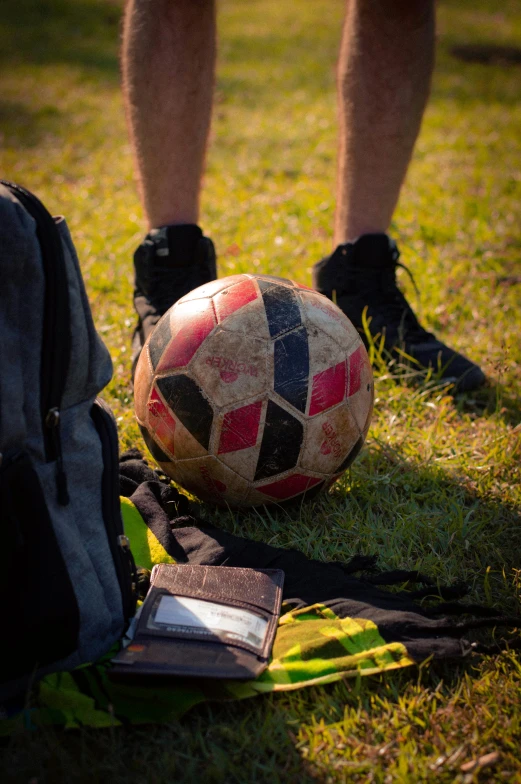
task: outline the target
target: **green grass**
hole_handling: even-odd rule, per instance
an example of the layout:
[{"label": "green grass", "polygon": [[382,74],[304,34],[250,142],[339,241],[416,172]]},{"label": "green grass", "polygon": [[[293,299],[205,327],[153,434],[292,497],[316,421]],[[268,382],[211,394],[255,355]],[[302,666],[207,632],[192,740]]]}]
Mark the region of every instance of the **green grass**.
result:
[{"label": "green grass", "polygon": [[[494,44],[521,48],[521,11],[516,0],[447,0],[439,3],[439,46],[432,96],[393,228],[422,295],[419,302],[406,278],[403,285],[429,327],[481,363],[493,382],[481,392],[456,400],[433,379],[419,387],[376,364],[376,411],[365,451],[327,499],[292,512],[218,514],[219,523],[228,530],[282,546],[292,546],[320,559],[345,559],[355,553],[378,553],[382,567],[420,568],[444,583],[463,580],[470,585],[469,599],[519,610],[521,531],[521,355],[520,336],[521,66],[498,61],[486,64],[464,62],[451,55],[452,46]],[[231,704],[199,706],[178,724],[135,730],[19,735],[2,752],[6,778],[22,782],[254,782],[444,782],[521,781],[521,664],[517,656],[506,654],[457,667],[432,667]],[[117,61],[121,4],[115,0],[4,0],[0,17],[0,167],[2,174],[36,191],[54,212],[65,212],[76,241],[95,318],[114,360],[114,378],[105,395],[119,419],[121,447],[142,444],[133,418],[128,337],[133,323],[131,255],[144,230],[122,110]],[[201,222],[218,246],[220,275],[253,270],[289,275],[310,284],[310,266],[330,249],[336,150],[334,69],[343,8],[342,0],[221,0],[220,11],[221,40],[217,100]],[[497,751],[495,764],[472,770],[465,764]],[[206,518],[217,518],[215,509],[201,509]]]}]

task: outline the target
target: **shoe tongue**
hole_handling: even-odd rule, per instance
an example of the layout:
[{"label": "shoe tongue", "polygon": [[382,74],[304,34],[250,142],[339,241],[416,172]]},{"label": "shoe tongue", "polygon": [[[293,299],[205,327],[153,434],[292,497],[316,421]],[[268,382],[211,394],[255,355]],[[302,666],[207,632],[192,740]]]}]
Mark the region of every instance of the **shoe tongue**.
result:
[{"label": "shoe tongue", "polygon": [[196,249],[199,241],[203,235],[201,228],[193,223],[167,226],[151,230],[150,235],[153,239],[155,247],[156,259],[161,266],[174,268],[191,266],[195,263]]},{"label": "shoe tongue", "polygon": [[375,269],[382,269],[394,268],[397,260],[393,251],[396,248],[394,242],[385,234],[382,233],[362,235],[352,246],[352,264],[362,270],[368,267]]}]

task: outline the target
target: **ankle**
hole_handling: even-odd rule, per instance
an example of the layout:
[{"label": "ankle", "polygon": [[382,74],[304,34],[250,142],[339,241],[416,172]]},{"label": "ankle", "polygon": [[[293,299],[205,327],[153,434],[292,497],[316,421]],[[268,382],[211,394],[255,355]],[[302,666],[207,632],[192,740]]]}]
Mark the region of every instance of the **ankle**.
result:
[{"label": "ankle", "polygon": [[153,245],[155,250],[155,257],[164,265],[176,267],[190,265],[195,258],[198,245],[203,236],[202,230],[198,225],[192,224],[174,224],[151,229],[145,238],[144,244]]},{"label": "ankle", "polygon": [[345,265],[346,269],[355,273],[363,273],[368,270],[372,272],[394,268],[398,262],[399,254],[396,244],[386,233],[369,233],[361,236],[352,242],[339,245],[334,253],[338,263]]}]

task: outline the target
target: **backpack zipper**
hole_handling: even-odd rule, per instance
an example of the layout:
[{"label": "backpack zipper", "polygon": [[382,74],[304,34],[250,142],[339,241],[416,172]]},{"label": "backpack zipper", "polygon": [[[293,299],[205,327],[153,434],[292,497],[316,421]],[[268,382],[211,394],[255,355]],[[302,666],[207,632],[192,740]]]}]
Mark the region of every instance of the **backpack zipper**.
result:
[{"label": "backpack zipper", "polygon": [[107,532],[107,536],[112,555],[121,592],[125,622],[128,623],[135,611],[137,590],[137,578],[135,562],[130,547],[129,539],[124,534],[119,495],[119,452],[117,430],[116,424],[111,410],[100,398],[96,398],[91,410],[91,415],[101,441],[103,460],[102,495],[102,512]]},{"label": "backpack zipper", "polygon": [[40,245],[45,282],[40,388],[40,399],[45,455],[47,462],[56,462],[56,485],[58,502],[62,505],[67,505],[69,501],[67,478],[63,462],[60,427],[61,417],[60,408],[68,370],[71,347],[69,313],[69,300],[67,274],[61,238],[53,218],[36,196],[24,188],[12,182],[0,180],[16,197],[36,222],[36,234]]}]

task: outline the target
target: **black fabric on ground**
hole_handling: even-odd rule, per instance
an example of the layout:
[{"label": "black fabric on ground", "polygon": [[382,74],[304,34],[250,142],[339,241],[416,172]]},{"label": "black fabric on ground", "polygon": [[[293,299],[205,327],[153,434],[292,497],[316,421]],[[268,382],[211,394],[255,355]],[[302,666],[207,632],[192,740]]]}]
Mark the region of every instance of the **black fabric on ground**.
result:
[{"label": "black fabric on ground", "polygon": [[[428,577],[417,572],[397,570],[360,579],[353,576],[354,572],[374,568],[377,559],[358,555],[348,563],[324,562],[309,559],[298,551],[280,548],[235,536],[190,515],[190,502],[143,461],[136,449],[122,456],[120,467],[121,494],[130,498],[165,549],[176,561],[195,564],[282,569],[285,573],[283,600],[296,608],[324,602],[339,617],[361,618],[373,621],[386,642],[404,642],[411,658],[419,662],[431,656],[437,659],[462,657],[472,649],[472,645],[461,636],[469,629],[502,625],[515,626],[518,620],[497,616],[495,610],[459,604],[449,600],[459,598],[465,593],[461,584],[439,591]],[[428,589],[409,593],[405,591],[389,592],[377,586],[405,581],[429,583]],[[422,608],[413,600],[432,594],[450,603]],[[442,611],[449,615],[474,614],[482,617],[457,623],[451,618],[437,617]]]}]

